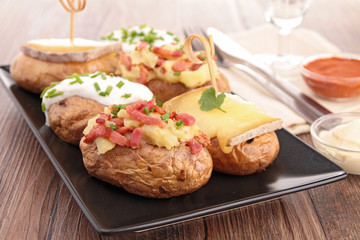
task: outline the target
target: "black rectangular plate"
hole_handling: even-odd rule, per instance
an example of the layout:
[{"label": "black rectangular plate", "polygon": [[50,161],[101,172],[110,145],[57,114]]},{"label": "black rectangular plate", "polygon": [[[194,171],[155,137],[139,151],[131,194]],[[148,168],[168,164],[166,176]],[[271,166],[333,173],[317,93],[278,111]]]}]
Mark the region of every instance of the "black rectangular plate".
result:
[{"label": "black rectangular plate", "polygon": [[280,144],[280,152],[274,163],[261,173],[245,176],[236,176],[226,175],[214,172],[209,182],[203,187],[193,193],[168,199],[151,199],[138,196],[128,193],[122,189],[93,178],[87,172],[82,161],[82,156],[79,148],[61,141],[45,124],[45,117],[41,110],[41,100],[38,95],[30,93],[17,85],[11,78],[8,72],[8,65],[0,68],[0,77],[10,96],[25,119],[78,204],[94,227],[100,233],[116,233],[128,231],[138,231],[153,228],[215,213],[279,197],[283,195],[333,182],[347,177],[346,172],[284,129],[277,131]]}]

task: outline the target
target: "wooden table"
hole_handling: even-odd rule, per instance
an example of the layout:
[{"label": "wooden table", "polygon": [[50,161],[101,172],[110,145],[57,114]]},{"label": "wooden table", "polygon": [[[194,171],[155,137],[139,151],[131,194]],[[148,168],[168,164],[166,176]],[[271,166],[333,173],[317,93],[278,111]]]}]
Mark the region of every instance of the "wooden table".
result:
[{"label": "wooden table", "polygon": [[[100,236],[92,227],[72,197],[21,115],[0,84],[1,103],[0,110],[2,117],[0,125],[0,239],[109,239],[113,238],[128,239],[307,239],[358,239],[360,235],[360,176],[350,176],[345,180],[321,187],[284,196],[278,199],[249,206],[210,216],[141,233],[128,233],[116,236]],[[75,17],[75,35],[96,40],[101,35],[118,28],[146,23],[152,26],[169,29],[180,35],[183,27],[194,25],[205,27],[214,26],[226,32],[241,31],[265,23],[260,1],[232,0],[221,1],[209,0],[158,0],[154,1],[144,0],[89,0],[86,9]],[[28,40],[45,36],[68,37],[69,27],[69,17],[57,1],[2,0],[0,6],[1,32],[0,65],[9,64],[18,51],[21,44]],[[347,52],[360,53],[360,2],[353,0],[314,0],[302,26],[315,30]],[[310,144],[309,134],[300,136]]]}]

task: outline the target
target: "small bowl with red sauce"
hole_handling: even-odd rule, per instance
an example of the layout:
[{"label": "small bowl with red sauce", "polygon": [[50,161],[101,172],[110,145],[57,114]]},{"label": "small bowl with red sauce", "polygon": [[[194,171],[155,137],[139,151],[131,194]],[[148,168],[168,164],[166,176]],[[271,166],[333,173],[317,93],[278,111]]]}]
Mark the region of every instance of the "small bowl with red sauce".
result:
[{"label": "small bowl with red sauce", "polygon": [[325,54],[317,55],[305,58],[300,69],[300,72],[307,85],[319,96],[329,99],[336,100],[349,100],[360,96],[360,56],[354,54],[341,53],[337,54]]}]

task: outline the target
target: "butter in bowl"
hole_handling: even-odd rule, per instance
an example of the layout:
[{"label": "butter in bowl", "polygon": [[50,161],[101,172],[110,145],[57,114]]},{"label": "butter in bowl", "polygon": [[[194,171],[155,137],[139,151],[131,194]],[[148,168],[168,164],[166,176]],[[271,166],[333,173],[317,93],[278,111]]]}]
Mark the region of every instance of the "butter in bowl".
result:
[{"label": "butter in bowl", "polygon": [[360,112],[355,113],[341,113],[329,114],[319,118],[312,124],[310,132],[311,134],[313,143],[316,149],[335,163],[351,174],[360,174]]},{"label": "butter in bowl", "polygon": [[337,101],[345,101],[360,97],[360,56],[354,54],[344,53],[339,53],[337,54],[323,54],[312,56],[305,58],[300,69],[300,73],[308,87],[317,95],[324,98]]}]

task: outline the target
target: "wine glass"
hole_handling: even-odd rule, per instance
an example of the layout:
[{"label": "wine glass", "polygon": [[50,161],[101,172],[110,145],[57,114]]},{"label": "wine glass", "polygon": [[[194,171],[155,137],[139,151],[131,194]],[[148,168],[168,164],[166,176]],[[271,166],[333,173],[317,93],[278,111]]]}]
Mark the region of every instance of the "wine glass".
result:
[{"label": "wine glass", "polygon": [[266,20],[274,25],[279,29],[278,34],[279,38],[278,43],[277,54],[272,56],[268,60],[275,73],[278,73],[282,71],[288,71],[293,69],[298,66],[301,61],[301,57],[292,55],[289,54],[290,42],[290,35],[293,29],[299,26],[302,22],[305,14],[312,0],[263,0],[265,12],[265,16]]}]

